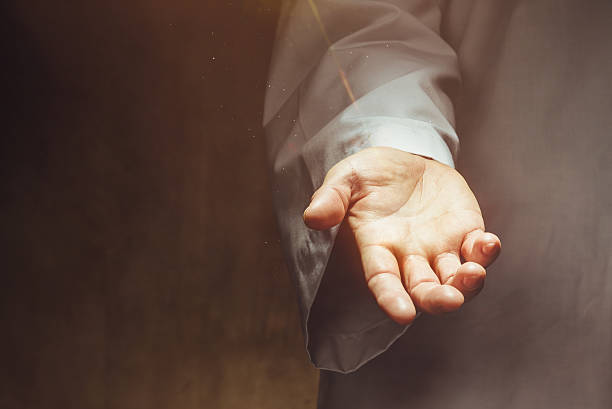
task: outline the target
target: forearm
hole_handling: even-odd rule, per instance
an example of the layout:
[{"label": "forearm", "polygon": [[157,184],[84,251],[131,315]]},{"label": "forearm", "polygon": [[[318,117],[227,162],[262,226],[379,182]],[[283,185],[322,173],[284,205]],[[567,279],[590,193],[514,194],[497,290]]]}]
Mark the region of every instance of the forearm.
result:
[{"label": "forearm", "polygon": [[[356,149],[371,146],[390,146],[433,158],[450,165],[459,144],[453,128],[453,111],[449,96],[450,91],[458,82],[459,77],[454,51],[439,37],[440,11],[435,1],[403,1],[400,6],[388,1],[315,1],[302,0],[286,5],[279,27],[266,102],[265,121],[268,125],[271,156],[283,164],[283,157],[293,158],[296,149],[284,149],[289,141],[292,148],[305,146],[306,155],[323,159],[331,152],[339,152],[331,156],[323,171]],[[311,5],[315,3],[321,25]],[[279,126],[290,121],[291,127]]]},{"label": "forearm", "polygon": [[[306,229],[301,218],[310,196],[333,165],[350,155],[371,146],[386,146],[429,157],[452,166],[458,143],[453,127],[453,112],[448,89],[457,84],[459,78],[454,51],[439,37],[440,9],[435,1],[403,1],[400,6],[390,1],[316,1],[316,12],[308,0],[299,0],[286,5],[280,22],[268,87],[264,119],[271,163],[277,211],[285,255],[298,289],[305,330],[314,301],[334,243],[337,230],[318,232]],[[325,368],[350,371],[386,348],[405,329],[392,323],[371,325],[383,318],[370,298],[363,305],[371,314],[363,313],[361,326],[369,331],[337,334],[315,334],[317,346],[309,345],[313,361]],[[353,347],[343,352],[342,343],[349,338]],[[320,352],[327,349],[325,357]]]}]

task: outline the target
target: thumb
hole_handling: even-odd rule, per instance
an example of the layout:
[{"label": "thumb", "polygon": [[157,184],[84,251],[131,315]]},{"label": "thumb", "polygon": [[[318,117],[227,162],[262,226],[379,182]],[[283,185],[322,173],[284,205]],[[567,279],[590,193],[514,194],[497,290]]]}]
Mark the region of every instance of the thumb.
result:
[{"label": "thumb", "polygon": [[318,230],[323,230],[328,229],[341,223],[345,215],[349,205],[351,194],[351,184],[349,179],[338,174],[340,172],[332,172],[339,169],[332,169],[328,174],[323,184],[313,195],[310,203],[304,212],[304,222],[310,228]]}]

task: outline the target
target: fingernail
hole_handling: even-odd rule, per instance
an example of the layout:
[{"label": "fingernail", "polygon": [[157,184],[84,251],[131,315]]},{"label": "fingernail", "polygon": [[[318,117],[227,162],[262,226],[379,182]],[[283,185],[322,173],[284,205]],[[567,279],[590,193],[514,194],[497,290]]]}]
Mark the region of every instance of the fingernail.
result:
[{"label": "fingernail", "polygon": [[472,290],[477,289],[480,285],[481,281],[481,277],[475,277],[471,276],[473,277],[466,277],[462,280],[463,284],[467,289]]},{"label": "fingernail", "polygon": [[489,255],[493,254],[497,246],[496,243],[489,243],[485,245],[484,245],[482,250],[484,254]]}]

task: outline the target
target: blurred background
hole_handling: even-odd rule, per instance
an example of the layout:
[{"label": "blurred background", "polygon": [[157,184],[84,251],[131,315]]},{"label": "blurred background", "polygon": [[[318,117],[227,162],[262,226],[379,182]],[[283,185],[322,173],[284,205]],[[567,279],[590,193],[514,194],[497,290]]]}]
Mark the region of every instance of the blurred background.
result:
[{"label": "blurred background", "polygon": [[266,77],[280,0],[76,1],[49,2],[26,0],[3,5],[8,20],[3,28],[4,130],[0,144],[1,175],[0,194],[2,262],[0,268],[0,408],[314,408],[316,399],[317,372],[306,362],[294,291],[282,259],[272,205],[261,122]]}]

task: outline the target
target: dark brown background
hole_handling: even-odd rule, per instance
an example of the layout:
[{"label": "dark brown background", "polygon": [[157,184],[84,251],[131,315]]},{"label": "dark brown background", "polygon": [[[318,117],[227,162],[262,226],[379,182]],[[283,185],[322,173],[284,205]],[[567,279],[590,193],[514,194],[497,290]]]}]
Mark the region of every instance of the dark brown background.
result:
[{"label": "dark brown background", "polygon": [[0,293],[0,408],[314,408],[317,373],[306,362],[292,287],[282,261],[271,203],[261,122],[264,88],[278,10],[277,0],[193,1],[111,1],[22,1],[4,6],[8,21],[3,32],[5,121],[1,149],[2,255]]}]

